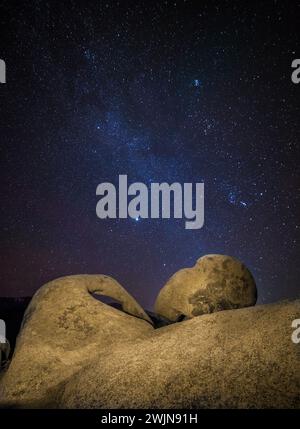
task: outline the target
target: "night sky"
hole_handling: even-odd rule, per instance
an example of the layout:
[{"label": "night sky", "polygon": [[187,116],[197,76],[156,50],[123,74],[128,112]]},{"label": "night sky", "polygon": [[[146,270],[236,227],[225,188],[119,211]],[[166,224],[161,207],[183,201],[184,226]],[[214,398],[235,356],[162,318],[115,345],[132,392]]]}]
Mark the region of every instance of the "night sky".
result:
[{"label": "night sky", "polygon": [[[296,1],[235,2],[149,1],[1,1],[0,20],[1,28],[0,57],[6,61],[8,83],[0,85],[1,119],[1,239],[0,296],[30,296],[45,282],[63,275],[85,273],[100,273],[112,275],[147,308],[151,308],[159,290],[170,276],[180,268],[192,266],[198,257],[210,253],[223,253],[237,257],[247,265],[256,279],[260,304],[298,296],[300,271],[299,254],[300,209],[299,198],[299,148],[300,86],[291,82],[292,60],[300,57],[299,22],[300,3]],[[129,182],[205,182],[205,226],[198,230],[185,230],[183,220],[122,219],[101,221],[96,215],[96,186],[102,182],[117,183],[119,174],[127,174]]]}]

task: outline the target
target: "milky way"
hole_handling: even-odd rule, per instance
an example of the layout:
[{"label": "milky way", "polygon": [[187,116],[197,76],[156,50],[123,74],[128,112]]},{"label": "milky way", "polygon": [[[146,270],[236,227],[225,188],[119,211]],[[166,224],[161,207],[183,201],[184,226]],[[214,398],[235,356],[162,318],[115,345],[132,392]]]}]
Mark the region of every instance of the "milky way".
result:
[{"label": "milky way", "polygon": [[[30,295],[45,282],[59,276],[75,273],[104,273],[114,276],[145,306],[150,308],[158,292],[170,275],[182,267],[193,265],[198,257],[208,253],[225,253],[241,259],[253,273],[258,286],[260,303],[298,295],[299,263],[299,95],[300,87],[291,82],[291,62],[300,55],[296,15],[300,4],[278,2],[241,6],[240,2],[220,2],[219,6],[201,2],[180,1],[141,2],[137,1],[77,2],[37,1],[18,3],[3,1],[1,8],[1,56],[6,62],[8,83],[0,86],[1,106],[1,226],[1,295],[21,296]],[[205,182],[205,226],[199,230],[184,230],[181,220],[123,219],[101,220],[96,217],[96,187],[101,181],[117,183],[119,174],[127,174],[130,182]]]}]

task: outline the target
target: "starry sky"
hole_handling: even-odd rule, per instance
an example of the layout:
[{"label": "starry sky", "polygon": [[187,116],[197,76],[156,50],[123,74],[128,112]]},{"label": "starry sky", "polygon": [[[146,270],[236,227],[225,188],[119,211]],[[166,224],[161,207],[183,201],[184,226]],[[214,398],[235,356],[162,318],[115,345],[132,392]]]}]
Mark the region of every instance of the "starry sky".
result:
[{"label": "starry sky", "polygon": [[[0,57],[6,61],[7,83],[0,86],[1,117],[1,239],[0,296],[30,296],[45,282],[63,275],[83,273],[105,273],[113,276],[146,308],[151,309],[158,292],[170,276],[180,268],[192,266],[198,257],[210,253],[229,254],[242,260],[252,272],[257,282],[260,304],[299,296],[299,232],[300,228],[299,179],[299,139],[300,87],[291,82],[291,60],[300,57],[300,49],[297,15],[300,11],[300,2],[266,1],[262,2],[214,1],[37,1],[1,1],[0,20],[1,27]],[[102,182],[118,183],[118,174],[127,174],[129,182],[205,182],[205,226],[198,230],[185,230],[183,220],[121,219],[99,220],[96,215],[96,186]]]}]

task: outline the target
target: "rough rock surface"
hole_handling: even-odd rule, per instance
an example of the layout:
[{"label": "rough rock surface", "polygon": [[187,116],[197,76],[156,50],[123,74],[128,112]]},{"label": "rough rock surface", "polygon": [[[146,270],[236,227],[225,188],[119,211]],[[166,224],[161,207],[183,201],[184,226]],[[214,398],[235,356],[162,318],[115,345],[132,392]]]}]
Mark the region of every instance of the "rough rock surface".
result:
[{"label": "rough rock surface", "polygon": [[291,342],[291,322],[300,311],[300,301],[290,302],[215,313],[195,318],[158,329],[145,338],[136,341],[130,345],[118,344],[98,361],[92,363],[72,379],[65,388],[59,403],[65,407],[117,408],[121,407],[152,408],[237,408],[290,407],[300,408],[300,360],[299,347]]},{"label": "rough rock surface", "polygon": [[[135,300],[113,279],[107,276],[99,275],[79,275],[60,278],[49,283],[40,288],[33,298],[25,314],[12,361],[0,384],[0,404],[4,402],[8,405],[25,407],[30,406],[42,407],[55,402],[55,398],[66,381],[71,378],[86,365],[98,357],[109,348],[121,342],[125,343],[143,336],[153,329],[149,317]],[[95,299],[90,293],[109,296],[117,300],[123,305],[124,313]]]},{"label": "rough rock surface", "polygon": [[194,267],[182,269],[175,273],[161,290],[155,303],[155,311],[160,315],[172,321],[175,321],[223,310],[242,308],[254,305],[256,303],[257,293],[255,282],[249,270],[240,262],[236,259],[232,257],[224,255],[212,255],[202,256],[196,263]]},{"label": "rough rock surface", "polygon": [[[100,279],[108,285],[111,279],[100,276],[79,276],[59,279],[43,287],[33,299],[25,317],[11,365],[0,382],[0,403],[1,407],[70,408],[93,408],[144,407],[175,408],[276,407],[300,408],[300,347],[291,341],[291,322],[300,315],[300,300],[235,310],[223,311],[204,315],[156,329],[147,321],[127,314],[94,299],[89,292]],[[141,315],[139,307],[136,312]]]}]

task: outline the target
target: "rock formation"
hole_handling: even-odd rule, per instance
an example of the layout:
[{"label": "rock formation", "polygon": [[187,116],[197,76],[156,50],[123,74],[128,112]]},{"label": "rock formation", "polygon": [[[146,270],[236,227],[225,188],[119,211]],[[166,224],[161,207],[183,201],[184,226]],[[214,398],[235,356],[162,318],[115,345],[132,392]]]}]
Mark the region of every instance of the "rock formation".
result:
[{"label": "rock formation", "polygon": [[224,310],[241,308],[251,306],[256,303],[257,295],[255,282],[249,270],[240,262],[232,257],[224,255],[207,255],[198,259],[194,267],[182,269],[174,274],[160,291],[155,304],[155,311],[160,315],[172,321],[180,320],[214,312]]},{"label": "rock formation", "polygon": [[291,342],[291,322],[300,311],[300,301],[298,301],[219,312],[198,317],[158,329],[130,344],[119,344],[85,368],[68,382],[59,401],[58,406],[74,408],[86,407],[91,408],[277,408],[300,408],[300,357],[299,346]]},{"label": "rock formation", "polygon": [[[0,386],[0,404],[4,402],[16,406],[45,406],[52,403],[62,385],[84,367],[119,342],[126,342],[134,340],[153,330],[149,317],[134,299],[113,279],[107,276],[99,275],[79,275],[60,278],[47,284],[40,288],[33,298],[25,314],[11,364]],[[101,294],[112,297],[120,302],[126,312],[119,311],[95,299],[90,293]]]},{"label": "rock formation", "polygon": [[[291,322],[300,315],[300,300],[217,312],[197,316],[191,312],[181,312],[191,319],[154,329],[149,317],[131,296],[114,280],[107,276],[95,275],[81,275],[62,278],[49,283],[41,288],[34,297],[26,312],[11,364],[0,381],[0,406],[18,408],[154,408],[208,408],[275,407],[300,408],[300,347],[291,341]],[[237,306],[250,305],[254,300],[255,289],[246,269],[235,267],[233,271],[246,296],[244,301],[238,292],[226,292],[225,297]],[[121,303],[125,312],[96,300],[91,294],[97,292],[111,296]],[[170,308],[172,308],[176,294],[171,296]],[[212,311],[209,306],[203,309],[202,313]],[[218,295],[218,287],[210,289]],[[212,302],[220,302],[214,298]]]}]

